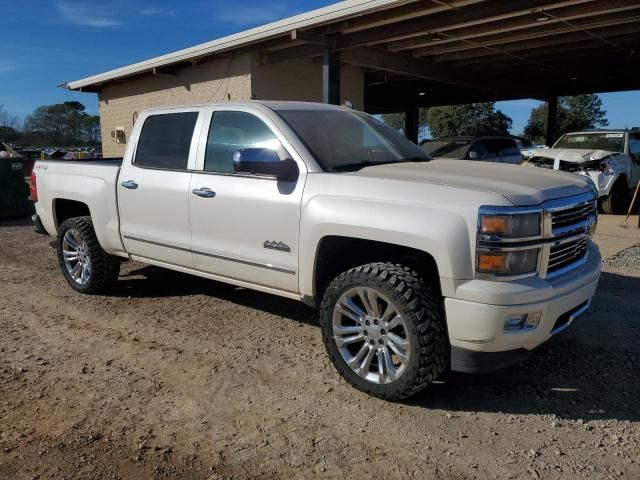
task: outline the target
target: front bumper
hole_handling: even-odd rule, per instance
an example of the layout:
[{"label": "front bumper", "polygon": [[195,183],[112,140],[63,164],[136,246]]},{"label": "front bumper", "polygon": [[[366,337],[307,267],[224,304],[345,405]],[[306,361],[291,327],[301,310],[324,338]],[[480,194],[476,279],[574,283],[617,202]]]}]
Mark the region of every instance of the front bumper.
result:
[{"label": "front bumper", "polygon": [[[445,298],[445,305],[449,337],[452,348],[452,370],[467,372],[491,371],[521,361],[532,350],[569,325],[586,310],[596,290],[599,278],[601,258],[596,246],[592,245],[586,263],[572,271],[551,280],[533,279],[516,282],[493,282],[473,280],[457,289],[459,298]],[[535,329],[510,332],[505,330],[505,321],[515,316],[526,314],[535,314],[540,312],[540,321]],[[484,301],[477,301],[480,290]]]}]

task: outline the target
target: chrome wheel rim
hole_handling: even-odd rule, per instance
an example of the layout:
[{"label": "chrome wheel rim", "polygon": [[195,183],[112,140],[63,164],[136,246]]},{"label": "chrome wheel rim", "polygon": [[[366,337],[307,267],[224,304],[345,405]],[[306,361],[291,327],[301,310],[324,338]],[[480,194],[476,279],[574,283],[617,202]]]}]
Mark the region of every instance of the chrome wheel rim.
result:
[{"label": "chrome wheel rim", "polygon": [[86,244],[80,233],[74,229],[70,229],[65,232],[63,239],[62,246],[64,263],[67,271],[73,281],[80,285],[85,285],[90,281],[91,275],[91,263]]},{"label": "chrome wheel rim", "polygon": [[352,371],[367,381],[377,384],[388,384],[400,378],[406,370],[410,357],[411,348],[407,325],[397,306],[378,290],[370,287],[357,287],[348,290],[341,295],[335,304],[332,320],[333,339],[342,358]]}]

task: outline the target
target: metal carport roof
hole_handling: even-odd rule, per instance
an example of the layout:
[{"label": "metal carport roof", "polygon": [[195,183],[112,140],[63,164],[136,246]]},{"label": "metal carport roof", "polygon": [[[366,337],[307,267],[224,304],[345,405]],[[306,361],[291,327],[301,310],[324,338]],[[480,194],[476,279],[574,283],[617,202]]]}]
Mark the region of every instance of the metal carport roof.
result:
[{"label": "metal carport roof", "polygon": [[299,57],[323,58],[328,71],[346,63],[363,67],[365,71],[365,110],[375,113],[405,110],[409,107],[521,98],[547,99],[562,95],[609,91],[640,89],[640,64],[637,52],[640,42],[640,0],[412,0],[349,0],[207,43],[67,84],[71,90],[99,91],[104,84],[133,76],[170,72],[236,52],[256,51],[265,65]]}]

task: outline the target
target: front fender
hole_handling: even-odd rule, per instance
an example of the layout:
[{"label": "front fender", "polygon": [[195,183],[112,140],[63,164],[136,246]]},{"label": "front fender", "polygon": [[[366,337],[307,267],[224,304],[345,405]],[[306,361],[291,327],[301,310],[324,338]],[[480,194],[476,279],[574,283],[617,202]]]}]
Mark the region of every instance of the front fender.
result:
[{"label": "front fender", "polygon": [[430,254],[436,262],[440,276],[445,278],[468,279],[473,278],[472,244],[476,240],[471,238],[469,225],[475,222],[475,214],[470,207],[453,206],[445,208],[440,205],[436,209],[417,204],[402,204],[386,202],[377,202],[370,199],[319,196],[312,199],[303,207],[301,227],[300,248],[300,288],[303,296],[314,296],[313,282],[315,258],[321,240],[327,236],[338,236],[383,242],[415,249]]}]

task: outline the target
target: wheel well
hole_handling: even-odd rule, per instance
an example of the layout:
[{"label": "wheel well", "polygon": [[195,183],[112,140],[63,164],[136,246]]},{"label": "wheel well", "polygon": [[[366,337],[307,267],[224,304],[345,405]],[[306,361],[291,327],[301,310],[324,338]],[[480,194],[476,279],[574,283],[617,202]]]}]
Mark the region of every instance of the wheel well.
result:
[{"label": "wheel well", "polygon": [[328,285],[336,276],[345,271],[357,266],[375,262],[390,262],[402,264],[413,269],[440,291],[439,274],[435,260],[429,253],[408,247],[382,242],[349,237],[333,236],[328,236],[321,239],[316,258],[314,276],[314,292],[315,304],[319,303]]},{"label": "wheel well", "polygon": [[55,199],[53,206],[54,220],[57,227],[63,223],[66,219],[83,216],[90,216],[90,211],[88,206],[84,203],[78,201],[63,199]]}]

